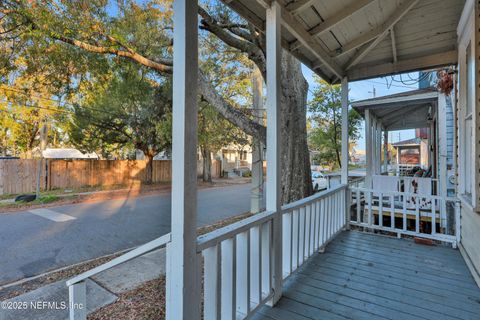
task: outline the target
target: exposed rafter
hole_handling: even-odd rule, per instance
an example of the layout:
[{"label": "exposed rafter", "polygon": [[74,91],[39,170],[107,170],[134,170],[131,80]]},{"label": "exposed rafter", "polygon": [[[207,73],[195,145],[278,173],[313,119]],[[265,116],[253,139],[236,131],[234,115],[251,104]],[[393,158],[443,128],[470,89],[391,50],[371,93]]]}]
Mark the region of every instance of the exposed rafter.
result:
[{"label": "exposed rafter", "polygon": [[407,106],[403,106],[400,112],[392,112],[389,114],[383,117],[378,118],[384,123],[389,123],[391,120],[396,118],[400,118],[408,114],[409,114],[419,108],[419,104],[418,103],[413,105]]},{"label": "exposed rafter", "polygon": [[295,15],[297,14],[304,9],[310,6],[315,0],[297,0],[297,1],[290,3],[285,7],[291,14]]},{"label": "exposed rafter", "polygon": [[240,1],[226,0],[220,0],[229,6],[233,9],[239,14],[243,17],[245,18],[257,28],[263,32],[265,31],[265,22],[259,17],[243,5]]},{"label": "exposed rafter", "polygon": [[[282,9],[282,24],[286,29],[298,39],[300,39],[305,44],[304,47],[308,49],[317,59],[316,64],[323,64],[338,78],[342,78],[344,72],[340,66],[330,57],[328,53],[316,40],[311,37],[307,31],[302,28],[300,24],[292,14],[285,9],[284,2],[283,0],[273,0],[279,3]],[[272,0],[258,0],[257,1],[264,9],[271,7]],[[289,46],[283,38],[282,41],[282,46],[288,50]],[[326,80],[331,80],[326,75],[322,72]],[[229,4],[231,7],[234,2],[230,2]],[[296,56],[296,53],[291,52]]]},{"label": "exposed rafter", "polygon": [[[325,21],[318,24],[309,30],[308,31],[311,36],[319,36],[330,30],[338,24],[350,17],[354,14],[370,4],[377,0],[356,0],[350,5],[345,7],[334,14],[331,17],[326,19]],[[294,41],[291,45],[291,49],[294,50],[298,49],[302,44],[298,41]]]},{"label": "exposed rafter", "polygon": [[[328,52],[309,34],[307,30],[303,29],[298,20],[294,17],[292,13],[282,6],[282,25],[296,38],[302,43],[304,47],[310,51],[317,59],[319,64],[321,63],[329,69],[334,75],[336,77],[340,79],[343,77],[344,72],[342,68],[330,57]],[[272,0],[257,0],[257,2],[265,8],[268,8],[271,4]],[[273,0],[279,3],[283,3],[283,0]]]},{"label": "exposed rafter", "polygon": [[342,78],[344,73],[341,67],[330,57],[328,52],[305,30],[291,13],[285,10],[282,10],[282,23],[285,28],[295,37],[301,42],[303,46],[309,50],[318,60],[318,61],[324,65],[338,78]]},{"label": "exposed rafter", "polygon": [[394,28],[393,26],[390,30],[390,33],[392,48],[393,61],[395,64],[398,60],[397,53],[396,42]]},{"label": "exposed rafter", "polygon": [[348,70],[352,67],[358,63],[373,49],[388,35],[390,30],[394,27],[394,25],[406,15],[420,0],[409,0],[404,4],[390,17],[388,19],[382,26],[382,32],[370,43],[366,46],[356,55],[348,62],[346,66],[346,70]]},{"label": "exposed rafter", "polygon": [[378,27],[370,32],[358,37],[350,42],[344,45],[335,51],[330,52],[330,56],[338,58],[339,57],[353,50],[358,48],[367,43],[375,39],[382,33],[383,29],[382,27]]},{"label": "exposed rafter", "polygon": [[444,66],[452,65],[457,63],[458,53],[455,49],[451,51],[444,52],[417,57],[410,59],[404,59],[406,60],[399,59],[397,63],[375,64],[376,65],[363,66],[359,68],[353,68],[348,71],[346,75],[348,76],[349,80],[354,81],[366,79],[374,77],[379,77],[397,73],[411,72]]}]

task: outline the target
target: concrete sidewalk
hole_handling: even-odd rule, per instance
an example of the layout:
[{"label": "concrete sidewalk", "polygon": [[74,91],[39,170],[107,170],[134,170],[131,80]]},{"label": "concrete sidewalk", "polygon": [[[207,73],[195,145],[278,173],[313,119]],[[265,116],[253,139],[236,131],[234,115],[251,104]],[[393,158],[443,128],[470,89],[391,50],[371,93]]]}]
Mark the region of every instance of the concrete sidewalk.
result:
[{"label": "concrete sidewalk", "polygon": [[[166,258],[165,249],[163,248],[151,252],[101,273],[87,280],[87,309],[88,313],[94,312],[100,308],[116,301],[118,294],[131,290],[146,282],[159,277],[165,274]],[[69,313],[67,307],[69,303],[68,294],[68,289],[65,283],[66,279],[64,279],[10,299],[0,303],[0,320],[32,320],[36,319],[49,320],[60,320],[68,319]]]}]

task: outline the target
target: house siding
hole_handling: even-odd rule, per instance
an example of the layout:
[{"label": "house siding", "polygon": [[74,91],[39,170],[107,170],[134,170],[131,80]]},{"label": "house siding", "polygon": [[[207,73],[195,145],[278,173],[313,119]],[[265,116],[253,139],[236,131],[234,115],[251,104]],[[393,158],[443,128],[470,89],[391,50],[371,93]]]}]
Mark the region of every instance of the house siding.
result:
[{"label": "house siding", "polygon": [[462,253],[471,271],[471,272],[477,283],[480,287],[480,269],[479,271],[480,263],[480,215],[472,210],[467,205],[462,205],[461,224],[461,241]]}]

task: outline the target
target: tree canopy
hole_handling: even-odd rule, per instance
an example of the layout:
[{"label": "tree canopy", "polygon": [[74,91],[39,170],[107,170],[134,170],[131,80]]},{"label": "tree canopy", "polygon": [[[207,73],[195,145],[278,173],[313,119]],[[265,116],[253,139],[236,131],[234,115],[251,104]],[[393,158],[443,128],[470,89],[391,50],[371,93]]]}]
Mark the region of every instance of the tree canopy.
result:
[{"label": "tree canopy", "polygon": [[[310,119],[309,147],[313,150],[318,152],[314,159],[322,165],[332,167],[341,167],[341,160],[340,156],[341,150],[341,111],[342,107],[341,100],[341,85],[330,85],[319,77],[315,77],[316,86],[313,90],[313,98],[309,104]],[[349,141],[354,144],[359,137],[361,122],[361,117],[354,109],[349,109]]]},{"label": "tree canopy", "polygon": [[[92,79],[109,81],[110,69],[114,66],[129,61],[144,68],[145,78],[155,82],[161,82],[171,76],[173,70],[172,51],[172,0],[123,0],[119,1],[107,0],[69,1],[53,0],[49,1],[31,0],[2,0],[0,4],[0,44],[4,60],[0,66],[0,81],[7,83],[12,75],[31,74],[41,71],[46,77],[43,84],[50,87],[51,95],[75,105],[81,106],[86,92],[95,89],[95,83],[90,83]],[[312,191],[310,169],[306,139],[305,109],[308,86],[301,72],[301,65],[291,54],[284,51],[281,64],[282,76],[281,104],[285,153],[282,166],[284,202],[289,202],[310,195]],[[256,26],[244,20],[220,1],[203,0],[199,3],[199,25],[201,32],[214,35],[225,44],[225,53],[232,52],[257,67],[265,80],[266,74],[266,46],[263,32]],[[248,135],[266,144],[266,127],[255,118],[250,110],[238,106],[250,103],[246,100],[230,97],[228,92],[229,86],[217,83],[211,77],[215,71],[201,68],[198,73],[198,90],[202,100],[206,101],[225,119]],[[10,62],[24,56],[27,65],[21,68]],[[237,70],[242,73],[242,68],[232,68],[229,72]],[[288,134],[295,131],[296,135]]]}]

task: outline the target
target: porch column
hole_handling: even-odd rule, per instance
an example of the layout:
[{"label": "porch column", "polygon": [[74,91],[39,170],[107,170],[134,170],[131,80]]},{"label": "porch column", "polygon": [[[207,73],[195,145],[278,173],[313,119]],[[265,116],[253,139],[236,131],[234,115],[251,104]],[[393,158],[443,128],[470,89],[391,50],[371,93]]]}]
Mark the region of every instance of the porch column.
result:
[{"label": "porch column", "polygon": [[277,212],[273,221],[273,236],[272,240],[273,260],[273,281],[274,295],[270,304],[273,305],[282,297],[282,224],[281,201],[281,133],[280,114],[281,74],[281,9],[280,5],[277,1],[273,1],[271,5],[266,11],[266,42],[267,100],[266,104],[267,116],[267,153],[266,209],[268,211]]},{"label": "porch column", "polygon": [[382,143],[382,126],[381,122],[377,119],[377,123],[376,142],[376,151],[375,156],[377,160],[376,171],[377,175],[382,173],[382,163],[381,159]]},{"label": "porch column", "polygon": [[174,69],[173,80],[172,177],[171,239],[167,249],[167,281],[166,314],[168,320],[184,319],[193,320],[200,319],[200,275],[199,260],[196,252],[197,190],[196,186],[197,178],[196,170],[197,162],[197,86],[198,52],[197,23],[198,9],[196,0],[175,0],[173,5],[174,13]]},{"label": "porch column", "polygon": [[383,133],[384,135],[384,149],[383,147],[384,155],[384,172],[388,172],[388,132],[385,128]]},{"label": "porch column", "polygon": [[373,176],[377,174],[377,165],[378,161],[377,154],[377,130],[378,128],[376,118],[371,115],[372,125],[372,138],[371,136],[372,143],[371,147],[372,169],[371,171]]},{"label": "porch column", "polygon": [[370,188],[371,186],[372,170],[372,126],[370,113],[369,109],[365,109],[365,132],[366,154],[366,178],[365,180],[366,184],[366,188]]},{"label": "porch column", "polygon": [[349,152],[349,146],[348,123],[348,77],[343,77],[341,84],[341,91],[342,113],[342,137],[341,144],[342,142],[341,151],[341,184],[348,184],[348,174]]}]

